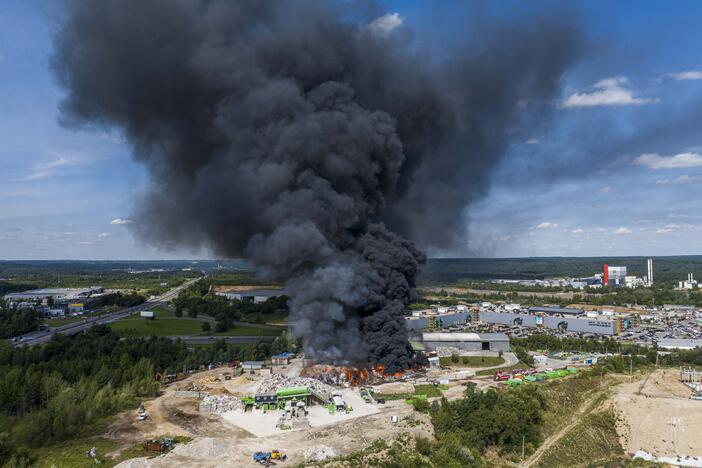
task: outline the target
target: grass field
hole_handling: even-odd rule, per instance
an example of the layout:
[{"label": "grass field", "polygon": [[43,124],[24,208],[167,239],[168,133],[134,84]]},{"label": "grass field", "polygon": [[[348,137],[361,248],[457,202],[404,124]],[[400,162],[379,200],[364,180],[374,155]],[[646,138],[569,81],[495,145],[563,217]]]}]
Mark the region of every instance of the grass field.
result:
[{"label": "grass field", "polygon": [[543,454],[538,461],[538,467],[545,467],[598,466],[604,466],[609,462],[630,460],[618,460],[624,456],[624,451],[619,442],[619,438],[615,428],[615,413],[610,409],[602,412],[587,415]]},{"label": "grass field", "polygon": [[57,327],[68,324],[78,322],[88,317],[77,317],[73,316],[75,317],[70,317],[50,319],[45,320],[45,322],[48,326],[52,328]]},{"label": "grass field", "polygon": [[504,358],[492,356],[457,356],[457,362],[453,361],[452,357],[440,357],[440,365],[443,367],[489,367],[501,365],[505,362]]},{"label": "grass field", "polygon": [[202,320],[190,319],[158,318],[158,314],[156,320],[149,320],[141,318],[128,318],[114,322],[109,325],[115,332],[125,332],[128,330],[136,336],[175,336],[198,335],[202,333]]},{"label": "grass field", "polygon": [[93,447],[97,447],[97,458],[99,466],[111,467],[116,465],[120,460],[115,460],[105,457],[106,454],[118,448],[119,444],[117,442],[101,438],[83,438],[76,440],[70,440],[62,442],[58,444],[42,447],[33,452],[38,457],[35,466],[43,468],[58,467],[81,467],[96,464],[86,457],[85,452],[89,450]]},{"label": "grass field", "polygon": [[[531,367],[529,365],[521,361],[513,366],[500,368],[499,370],[505,372],[510,372],[516,369],[527,369]],[[499,369],[490,369],[486,370],[481,370],[476,372],[476,376],[492,376]]]}]

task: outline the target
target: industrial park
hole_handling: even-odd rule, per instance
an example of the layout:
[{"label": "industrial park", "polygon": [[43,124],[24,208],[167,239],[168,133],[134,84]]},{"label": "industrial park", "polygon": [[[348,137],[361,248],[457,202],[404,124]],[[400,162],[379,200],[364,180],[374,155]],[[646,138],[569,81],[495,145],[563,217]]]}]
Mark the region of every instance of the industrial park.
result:
[{"label": "industrial park", "polygon": [[0,21],[1,131],[0,157],[0,468],[271,468],[479,468],[702,467],[702,258],[700,254],[702,155],[699,126],[702,104],[699,21],[702,3],[572,1],[562,4],[518,1],[387,2],[378,0],[122,0],[39,2],[7,0]]}]

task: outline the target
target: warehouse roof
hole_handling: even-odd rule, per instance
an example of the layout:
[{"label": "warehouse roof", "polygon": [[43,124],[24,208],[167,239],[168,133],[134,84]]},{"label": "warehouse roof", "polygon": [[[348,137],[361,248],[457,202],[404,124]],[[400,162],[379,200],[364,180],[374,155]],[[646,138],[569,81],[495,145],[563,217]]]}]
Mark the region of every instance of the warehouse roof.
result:
[{"label": "warehouse roof", "polygon": [[442,341],[446,342],[465,341],[509,341],[509,337],[507,335],[500,333],[485,333],[481,334],[473,333],[423,333],[423,342],[432,341]]},{"label": "warehouse roof", "polygon": [[549,314],[579,315],[586,313],[582,310],[573,308],[551,307],[534,306],[529,308],[529,312],[541,312]]},{"label": "warehouse roof", "polygon": [[656,341],[659,348],[678,349],[693,349],[697,347],[702,347],[702,339],[660,339]]}]

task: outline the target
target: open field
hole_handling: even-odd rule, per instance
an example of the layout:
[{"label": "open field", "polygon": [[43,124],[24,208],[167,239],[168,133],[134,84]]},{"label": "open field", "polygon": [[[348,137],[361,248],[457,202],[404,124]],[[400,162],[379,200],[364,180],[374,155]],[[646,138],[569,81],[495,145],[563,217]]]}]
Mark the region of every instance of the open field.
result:
[{"label": "open field", "polygon": [[110,323],[109,326],[115,331],[120,332],[124,332],[128,331],[138,336],[180,336],[197,335],[202,333],[202,320],[192,319],[159,318],[151,320],[136,317],[134,318],[129,318]]},{"label": "open field", "polygon": [[702,428],[702,401],[688,399],[691,392],[686,386],[678,381],[679,372],[675,369],[654,371],[650,376],[645,376],[634,382],[619,386],[614,397],[620,423],[617,427],[622,445],[628,453],[633,453],[639,450],[644,450],[656,456],[702,456],[702,438],[699,433]]},{"label": "open field", "polygon": [[42,323],[46,323],[51,328],[57,327],[68,324],[78,322],[82,320],[87,317],[73,316],[69,317],[48,319],[48,318]]},{"label": "open field", "polygon": [[454,362],[450,356],[440,358],[440,365],[443,367],[467,367],[474,368],[498,366],[506,362],[502,357],[492,356],[462,356],[458,357],[457,362]]}]

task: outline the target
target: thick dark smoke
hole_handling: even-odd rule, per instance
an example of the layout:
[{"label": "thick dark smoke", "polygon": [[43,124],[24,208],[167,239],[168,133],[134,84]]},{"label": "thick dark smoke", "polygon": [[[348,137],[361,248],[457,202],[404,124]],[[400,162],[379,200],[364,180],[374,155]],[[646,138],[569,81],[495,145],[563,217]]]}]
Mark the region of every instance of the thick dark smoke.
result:
[{"label": "thick dark smoke", "polygon": [[[426,247],[449,247],[463,233],[465,207],[486,189],[488,176],[514,134],[514,124],[554,95],[563,72],[579,54],[580,42],[572,26],[547,19],[476,30],[474,39],[437,61],[415,52],[408,27],[385,31],[357,14],[352,5],[323,1],[109,0],[68,2],[66,21],[55,38],[54,70],[68,94],[60,109],[66,124],[113,127],[123,130],[137,159],[147,166],[154,185],[138,210],[137,233],[160,246],[206,246],[220,255],[253,259],[264,276],[285,282],[297,333],[305,337],[307,354],[319,360],[336,363],[381,363],[394,370],[412,365],[404,322],[404,309],[413,296],[416,275],[425,257],[406,236]],[[364,11],[379,11],[363,2]]]}]

